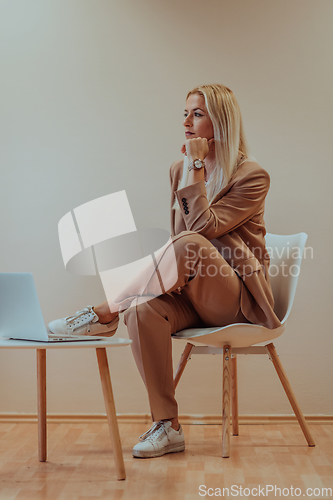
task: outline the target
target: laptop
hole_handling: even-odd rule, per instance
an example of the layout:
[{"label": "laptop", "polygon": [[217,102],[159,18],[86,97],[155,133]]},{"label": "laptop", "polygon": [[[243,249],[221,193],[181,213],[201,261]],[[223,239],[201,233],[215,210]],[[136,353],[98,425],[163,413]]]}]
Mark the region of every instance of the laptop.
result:
[{"label": "laptop", "polygon": [[80,335],[57,336],[48,331],[45,325],[34,281],[33,277],[31,273],[0,273],[0,336],[5,338],[45,342],[64,342],[105,340],[105,337],[101,337]]}]

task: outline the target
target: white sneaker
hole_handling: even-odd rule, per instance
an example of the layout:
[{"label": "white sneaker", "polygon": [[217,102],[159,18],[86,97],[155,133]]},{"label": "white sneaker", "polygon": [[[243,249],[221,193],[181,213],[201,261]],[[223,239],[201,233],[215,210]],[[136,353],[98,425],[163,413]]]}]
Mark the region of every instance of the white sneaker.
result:
[{"label": "white sneaker", "polygon": [[49,323],[48,327],[51,332],[59,336],[66,336],[74,334],[79,335],[92,335],[107,336],[109,337],[114,335],[117,329],[119,321],[119,316],[116,316],[109,324],[103,324],[99,323],[99,318],[93,309],[93,306],[88,306],[82,310],[75,313],[75,315],[53,321]]},{"label": "white sneaker", "polygon": [[155,423],[147,432],[140,436],[140,442],[133,447],[133,457],[142,458],[149,458],[158,457],[168,453],[179,452],[183,451],[185,447],[184,435],[181,426],[178,431],[174,430],[171,426],[171,422],[162,420]]}]

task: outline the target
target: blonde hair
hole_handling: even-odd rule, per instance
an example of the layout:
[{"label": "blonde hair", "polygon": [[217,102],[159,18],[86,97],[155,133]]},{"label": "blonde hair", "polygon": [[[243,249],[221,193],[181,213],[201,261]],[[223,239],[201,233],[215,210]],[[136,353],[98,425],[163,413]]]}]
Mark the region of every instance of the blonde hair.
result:
[{"label": "blonde hair", "polygon": [[[249,151],[244,129],[241,113],[238,103],[232,91],[228,88],[219,84],[197,86],[187,94],[186,100],[193,94],[197,94],[204,97],[208,114],[212,122],[214,131],[215,147],[216,167],[212,175],[211,183],[206,187],[208,200],[210,204],[215,197],[228,183],[240,164],[249,158]],[[183,175],[178,187],[178,189],[187,186],[188,178],[188,162],[187,157],[184,157]],[[179,208],[179,204],[176,200],[173,208]]]}]

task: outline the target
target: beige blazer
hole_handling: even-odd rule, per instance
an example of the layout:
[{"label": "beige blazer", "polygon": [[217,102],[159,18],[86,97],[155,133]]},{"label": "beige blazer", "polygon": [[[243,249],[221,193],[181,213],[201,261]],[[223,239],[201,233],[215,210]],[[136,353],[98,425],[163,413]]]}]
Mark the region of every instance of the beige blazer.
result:
[{"label": "beige blazer", "polygon": [[[264,219],[264,210],[265,198],[269,189],[270,181],[269,174],[254,161],[246,161],[240,165],[228,184],[220,192],[209,206],[204,180],[178,190],[178,186],[182,173],[183,161],[177,161],[170,167],[170,176],[172,192],[171,207],[171,226],[172,236],[186,230],[197,232],[205,237],[213,243],[242,280],[243,284],[241,294],[241,309],[243,314],[251,323],[265,326],[271,329],[279,327],[281,323],[273,311],[274,301],[269,280],[269,256],[266,250],[264,237],[266,233]],[[172,209],[176,195],[181,210]]]}]

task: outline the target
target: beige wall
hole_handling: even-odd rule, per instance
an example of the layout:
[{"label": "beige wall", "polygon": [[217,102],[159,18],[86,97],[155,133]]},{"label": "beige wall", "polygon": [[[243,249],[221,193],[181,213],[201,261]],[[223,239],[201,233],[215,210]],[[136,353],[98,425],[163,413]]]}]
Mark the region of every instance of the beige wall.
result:
[{"label": "beige wall", "polygon": [[[187,91],[199,83],[220,82],[232,88],[239,100],[252,153],[271,176],[271,189],[267,200],[266,223],[269,232],[286,234],[304,231],[309,235],[307,245],[314,248],[314,258],[304,260],[288,331],[275,342],[304,413],[310,414],[333,414],[332,333],[330,323],[332,292],[331,250],[332,246],[332,125],[333,51],[332,28],[333,4],[331,0],[280,0],[198,1],[60,0],[0,1],[1,129],[1,272],[31,271],[34,275],[46,323],[66,315],[90,303],[95,304],[105,299],[99,278],[69,275],[64,269],[58,244],[57,225],[60,218],[71,209],[103,195],[126,189],[138,225],[169,228],[169,166],[180,154],[184,98]],[[100,413],[104,410],[94,353],[88,351],[57,351],[48,355],[49,411],[55,413]],[[291,412],[268,359],[243,357],[240,361],[240,414],[282,414]],[[178,391],[180,413],[219,414],[221,406],[221,358],[193,358],[184,375]],[[34,352],[0,352],[0,412],[36,412]],[[145,391],[128,347],[109,352],[118,413],[148,413],[149,409]],[[174,342],[175,363],[184,344]],[[117,335],[127,337],[126,328],[122,325]]]}]

